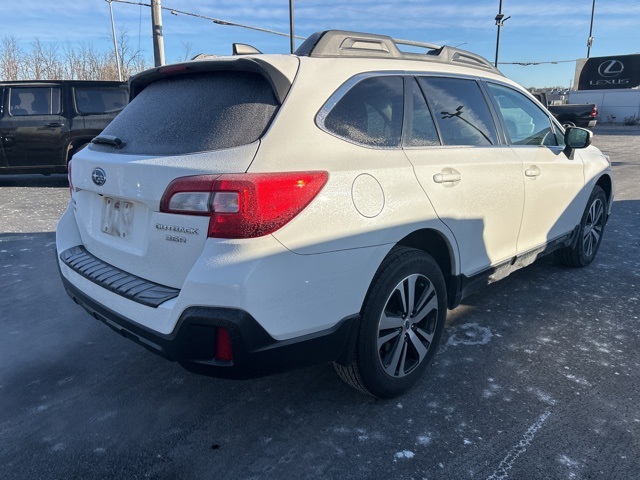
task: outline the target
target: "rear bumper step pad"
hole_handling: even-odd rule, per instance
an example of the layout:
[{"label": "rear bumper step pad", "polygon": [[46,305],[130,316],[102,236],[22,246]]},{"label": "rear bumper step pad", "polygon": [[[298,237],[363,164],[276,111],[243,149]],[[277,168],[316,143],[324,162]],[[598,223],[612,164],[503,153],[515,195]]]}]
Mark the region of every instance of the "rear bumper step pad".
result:
[{"label": "rear bumper step pad", "polygon": [[144,305],[155,308],[166,301],[179,296],[180,290],[155,283],[130,274],[99,259],[91,254],[82,246],[76,246],[66,250],[60,254],[61,261],[78,274],[98,285],[123,297]]}]

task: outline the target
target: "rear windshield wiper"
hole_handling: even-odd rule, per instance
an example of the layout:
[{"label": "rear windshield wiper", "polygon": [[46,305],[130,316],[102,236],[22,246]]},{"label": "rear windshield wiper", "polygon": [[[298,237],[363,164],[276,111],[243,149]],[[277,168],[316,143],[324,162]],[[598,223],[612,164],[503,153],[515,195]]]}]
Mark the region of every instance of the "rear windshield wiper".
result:
[{"label": "rear windshield wiper", "polygon": [[110,135],[100,135],[92,139],[91,143],[95,144],[99,144],[112,146],[120,149],[124,147],[125,143],[123,140],[116,136]]}]

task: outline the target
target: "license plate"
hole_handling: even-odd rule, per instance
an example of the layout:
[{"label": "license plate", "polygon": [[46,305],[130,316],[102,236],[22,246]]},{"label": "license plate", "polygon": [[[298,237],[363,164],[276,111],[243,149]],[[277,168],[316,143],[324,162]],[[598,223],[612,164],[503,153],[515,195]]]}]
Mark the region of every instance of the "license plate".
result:
[{"label": "license plate", "polygon": [[134,204],[126,201],[109,197],[104,197],[103,202],[103,206],[101,227],[101,231],[106,234],[121,238],[128,237],[131,233],[133,221]]}]

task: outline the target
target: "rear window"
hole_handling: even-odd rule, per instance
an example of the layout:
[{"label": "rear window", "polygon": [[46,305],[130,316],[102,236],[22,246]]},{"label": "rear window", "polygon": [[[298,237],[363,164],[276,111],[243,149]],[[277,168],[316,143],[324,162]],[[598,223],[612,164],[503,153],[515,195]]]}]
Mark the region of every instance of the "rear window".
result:
[{"label": "rear window", "polygon": [[74,97],[77,112],[81,114],[91,114],[114,113],[122,110],[127,103],[128,99],[128,91],[122,89],[106,88],[90,88],[78,87],[74,89]]},{"label": "rear window", "polygon": [[124,142],[124,147],[118,150],[94,144],[90,148],[104,151],[121,153],[171,155],[207,151],[236,147],[254,142],[261,137],[276,112],[278,103],[270,85],[266,79],[257,74],[245,72],[216,72],[176,76],[157,81],[147,86],[109,125],[102,134],[116,136]]}]

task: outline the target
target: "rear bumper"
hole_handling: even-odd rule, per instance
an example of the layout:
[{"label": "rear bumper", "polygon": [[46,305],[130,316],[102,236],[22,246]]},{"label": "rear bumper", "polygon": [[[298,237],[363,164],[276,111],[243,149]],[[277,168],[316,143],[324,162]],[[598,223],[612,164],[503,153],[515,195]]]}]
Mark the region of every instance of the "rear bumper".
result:
[{"label": "rear bumper", "polygon": [[[249,313],[239,309],[207,307],[190,307],[183,312],[173,332],[167,335],[161,334],[128,319],[95,301],[83,293],[61,275],[64,286],[70,297],[91,315],[125,337],[130,339],[168,360],[178,362],[186,369],[196,373],[215,377],[241,379],[258,377],[321,363],[333,361],[346,365],[352,360],[359,326],[359,315],[348,316],[333,327],[316,333],[282,341],[278,341],[271,337]],[[233,355],[233,361],[223,361],[216,359],[216,337],[218,327],[228,329]]]}]

